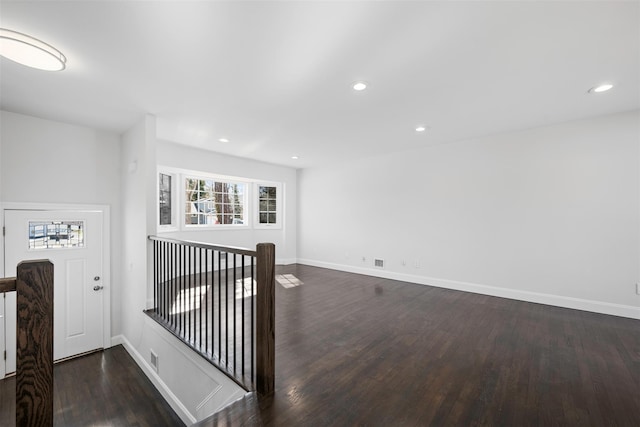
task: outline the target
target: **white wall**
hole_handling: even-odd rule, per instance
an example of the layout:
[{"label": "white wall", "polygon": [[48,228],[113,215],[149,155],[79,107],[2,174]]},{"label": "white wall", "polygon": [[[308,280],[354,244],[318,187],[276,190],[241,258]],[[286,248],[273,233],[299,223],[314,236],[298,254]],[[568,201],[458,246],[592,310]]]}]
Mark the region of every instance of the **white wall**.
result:
[{"label": "white wall", "polygon": [[118,201],[119,189],[119,135],[87,128],[4,111],[0,111],[2,152],[1,179],[3,200],[17,202],[73,203],[92,204],[114,204]]},{"label": "white wall", "polygon": [[[336,166],[302,170],[298,175],[298,258],[303,263],[403,279],[415,282],[640,318],[640,297],[635,292],[639,268],[639,161],[640,121],[638,111],[426,148],[420,150],[364,159]],[[373,257],[383,258],[387,264],[384,270],[373,268]]]},{"label": "white wall", "polygon": [[225,245],[238,246],[254,249],[256,244],[262,242],[270,242],[276,244],[276,255],[278,263],[285,263],[295,262],[296,256],[296,208],[297,178],[295,169],[221,154],[164,141],[159,141],[157,155],[158,165],[162,166],[199,171],[213,174],[231,176],[283,183],[284,203],[283,227],[278,229],[252,229],[188,230],[166,233],[162,235],[188,240],[194,240]]},{"label": "white wall", "polygon": [[143,310],[147,308],[147,244],[148,226],[154,222],[148,220],[147,203],[147,192],[151,190],[149,182],[149,171],[155,167],[155,145],[153,129],[155,122],[153,117],[147,116],[139,123],[128,131],[122,137],[121,166],[122,229],[122,243],[121,252],[123,259],[123,273],[122,278],[123,288],[121,304],[122,310],[123,335],[136,347],[142,338],[142,328],[144,323]]},{"label": "white wall", "polygon": [[[120,178],[119,173],[120,139],[116,134],[0,110],[0,203],[16,202],[88,205],[110,205],[111,257],[111,297],[118,301],[121,267],[119,254],[120,202]],[[111,304],[111,331],[117,334],[120,329],[120,305]]]},{"label": "white wall", "polygon": [[[188,425],[209,415],[235,399],[243,395],[244,391],[219,371],[196,355],[143,313],[149,305],[149,295],[153,294],[149,273],[152,269],[149,253],[150,246],[146,236],[156,234],[156,163],[157,149],[155,117],[147,116],[122,136],[121,164],[122,230],[122,242],[121,253],[123,258],[122,297],[122,335],[114,338],[114,343],[122,343],[183,421]],[[150,360],[152,350],[158,357],[158,371],[152,368]]]}]

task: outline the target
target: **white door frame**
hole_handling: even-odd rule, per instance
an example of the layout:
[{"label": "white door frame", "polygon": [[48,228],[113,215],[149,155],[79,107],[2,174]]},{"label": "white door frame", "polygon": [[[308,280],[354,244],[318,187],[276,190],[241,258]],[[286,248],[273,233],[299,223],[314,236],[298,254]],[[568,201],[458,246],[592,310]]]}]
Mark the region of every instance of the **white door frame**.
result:
[{"label": "white door frame", "polygon": [[[5,202],[0,204],[0,222],[4,227],[6,210],[33,210],[88,211],[101,212],[103,216],[102,230],[103,234],[103,239],[102,261],[104,268],[102,276],[104,289],[103,300],[103,347],[108,349],[111,345],[111,262],[110,249],[111,245],[110,222],[110,205],[75,204],[32,203],[22,202]],[[0,277],[5,277],[5,270],[4,261],[5,257],[4,236],[0,240]],[[4,364],[0,364],[0,379],[4,378],[5,374],[4,369]],[[0,349],[5,350],[5,343],[1,342]]]}]

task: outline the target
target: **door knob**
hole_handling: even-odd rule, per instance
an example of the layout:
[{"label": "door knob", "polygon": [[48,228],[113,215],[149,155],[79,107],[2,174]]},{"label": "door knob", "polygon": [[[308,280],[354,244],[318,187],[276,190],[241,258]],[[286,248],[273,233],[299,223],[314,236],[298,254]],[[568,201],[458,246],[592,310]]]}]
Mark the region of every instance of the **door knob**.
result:
[{"label": "door knob", "polygon": [[95,276],[94,279],[94,281],[99,281],[100,280],[100,276]]},{"label": "door knob", "polygon": [[104,288],[102,287],[104,286],[99,286],[97,285],[93,287],[94,292],[95,291],[98,291]]}]

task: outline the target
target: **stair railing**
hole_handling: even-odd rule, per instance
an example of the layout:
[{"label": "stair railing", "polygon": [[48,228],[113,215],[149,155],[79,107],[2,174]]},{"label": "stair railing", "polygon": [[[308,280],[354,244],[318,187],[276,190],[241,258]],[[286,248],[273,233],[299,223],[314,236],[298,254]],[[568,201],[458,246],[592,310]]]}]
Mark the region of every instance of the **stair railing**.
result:
[{"label": "stair railing", "polygon": [[153,307],[144,312],[193,350],[215,366],[247,391],[256,391],[265,396],[274,391],[275,375],[275,246],[271,243],[258,243],[256,250],[150,236],[153,247]]}]

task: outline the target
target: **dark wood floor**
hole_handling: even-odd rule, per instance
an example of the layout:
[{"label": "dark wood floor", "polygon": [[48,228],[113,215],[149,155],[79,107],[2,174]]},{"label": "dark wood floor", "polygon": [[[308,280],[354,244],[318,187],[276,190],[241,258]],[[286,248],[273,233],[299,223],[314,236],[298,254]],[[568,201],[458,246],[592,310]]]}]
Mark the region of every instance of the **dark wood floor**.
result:
[{"label": "dark wood floor", "polygon": [[249,396],[203,422],[199,426],[237,426],[246,425],[293,426],[640,426],[640,321],[436,288],[303,266],[278,267],[278,273],[293,273],[305,284],[288,290],[277,285],[276,338],[276,393],[268,399]]},{"label": "dark wood floor", "polygon": [[[108,426],[113,427],[140,427],[185,426],[121,345],[112,348],[58,364],[54,368],[54,425],[62,427]],[[5,427],[15,426],[15,377],[0,380],[0,426]]]},{"label": "dark wood floor", "polygon": [[[310,267],[295,265],[277,268],[278,274],[293,273],[305,283],[289,289],[276,285],[276,393],[265,399],[250,395],[203,422],[199,426],[615,426],[640,426],[640,321],[454,291]],[[55,426],[176,426],[183,425],[123,349],[119,347],[55,366]],[[0,381],[0,426],[14,426],[13,379]]]}]

